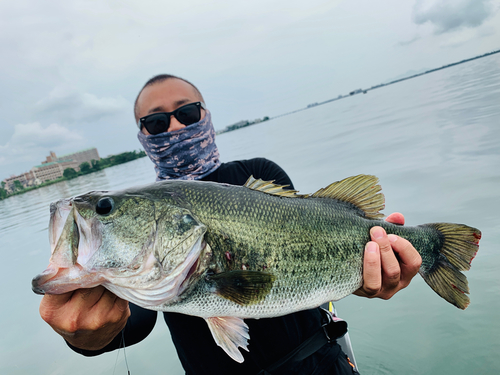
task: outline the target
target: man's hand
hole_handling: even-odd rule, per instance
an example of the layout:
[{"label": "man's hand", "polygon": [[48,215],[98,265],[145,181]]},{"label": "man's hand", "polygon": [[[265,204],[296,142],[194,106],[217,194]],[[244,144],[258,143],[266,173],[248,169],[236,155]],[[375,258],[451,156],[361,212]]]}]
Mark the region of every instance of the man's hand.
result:
[{"label": "man's hand", "polygon": [[116,296],[103,287],[99,286],[91,289],[81,289],[59,295],[44,295],[39,308],[41,317],[59,334],[72,345],[78,348],[88,350],[98,350],[110,343],[125,326],[130,313],[128,302]]},{"label": "man's hand", "polygon": [[[380,227],[373,227],[370,232],[372,241],[368,242],[365,247],[363,275],[363,286],[354,293],[355,295],[373,298],[389,299],[398,291],[408,286],[411,280],[419,270],[422,260],[419,254],[411,244],[410,242],[396,235],[387,235],[384,229]],[[385,221],[395,224],[404,225],[404,216],[399,213],[395,213],[388,216]]]}]

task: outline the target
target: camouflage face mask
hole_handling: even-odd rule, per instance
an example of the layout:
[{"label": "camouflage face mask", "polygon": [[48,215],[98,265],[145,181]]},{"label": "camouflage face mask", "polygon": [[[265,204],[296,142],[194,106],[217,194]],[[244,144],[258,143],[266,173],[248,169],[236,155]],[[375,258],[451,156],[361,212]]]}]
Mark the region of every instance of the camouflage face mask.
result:
[{"label": "camouflage face mask", "polygon": [[212,124],[210,111],[206,110],[205,117],[198,122],[176,131],[161,133],[157,135],[146,135],[141,132],[138,133],[138,138],[146,153],[154,164],[157,176],[156,181],[171,179],[190,180],[200,179],[214,171],[220,166],[219,153],[215,141],[215,131]]}]

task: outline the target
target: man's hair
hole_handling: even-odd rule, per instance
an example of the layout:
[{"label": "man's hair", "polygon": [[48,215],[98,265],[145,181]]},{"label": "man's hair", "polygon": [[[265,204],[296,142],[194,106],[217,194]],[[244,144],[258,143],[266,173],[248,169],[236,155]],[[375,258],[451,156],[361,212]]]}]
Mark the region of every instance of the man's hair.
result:
[{"label": "man's hair", "polygon": [[180,77],[168,74],[160,74],[153,77],[147,81],[138,94],[134,103],[134,114],[136,122],[139,120],[138,100],[142,92],[146,87],[171,79],[177,79],[183,81],[192,86],[199,97],[199,101],[203,101],[203,97],[197,87],[187,80]]}]

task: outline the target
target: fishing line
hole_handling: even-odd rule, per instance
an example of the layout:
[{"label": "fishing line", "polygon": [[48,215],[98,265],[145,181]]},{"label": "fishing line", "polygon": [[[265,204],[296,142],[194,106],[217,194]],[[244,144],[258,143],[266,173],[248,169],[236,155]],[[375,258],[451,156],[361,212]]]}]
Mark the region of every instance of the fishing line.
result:
[{"label": "fishing line", "polygon": [[130,372],[126,355],[125,343],[124,334],[124,330],[122,330],[122,336],[120,344],[118,349],[113,372],[113,375],[115,374],[115,372],[117,365],[118,359],[120,352],[121,347],[123,347],[123,350],[125,362],[127,370],[127,375],[130,375]]}]

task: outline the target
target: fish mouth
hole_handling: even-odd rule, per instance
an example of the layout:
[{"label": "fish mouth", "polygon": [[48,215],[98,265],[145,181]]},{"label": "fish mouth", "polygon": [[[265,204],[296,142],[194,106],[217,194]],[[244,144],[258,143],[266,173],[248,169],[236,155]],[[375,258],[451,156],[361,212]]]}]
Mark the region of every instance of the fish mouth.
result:
[{"label": "fish mouth", "polygon": [[33,292],[40,295],[51,294],[61,294],[73,291],[82,288],[89,288],[97,286],[101,284],[103,280],[102,276],[87,271],[81,265],[77,264],[70,268],[58,267],[50,263],[46,270],[32,279],[32,288]]},{"label": "fish mouth", "polygon": [[100,240],[89,243],[89,235],[92,231],[92,223],[85,220],[78,212],[71,199],[64,199],[51,204],[50,208],[51,216],[49,224],[49,239],[52,253],[48,266],[43,272],[32,279],[32,291],[37,294],[61,294],[81,288],[87,288],[99,285],[96,280],[103,278],[91,274],[84,266],[91,256],[100,245]]},{"label": "fish mouth", "polygon": [[49,265],[46,270],[45,270],[40,274],[36,276],[32,279],[32,289],[34,293],[41,295],[45,295],[46,291],[44,287],[42,286],[45,284],[55,277],[59,270],[52,265]]}]

